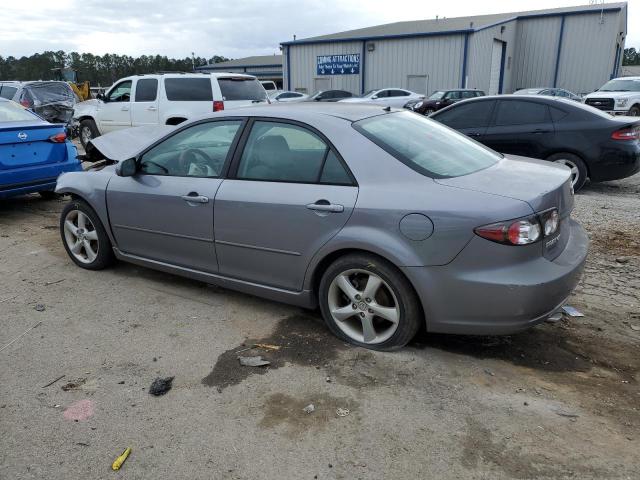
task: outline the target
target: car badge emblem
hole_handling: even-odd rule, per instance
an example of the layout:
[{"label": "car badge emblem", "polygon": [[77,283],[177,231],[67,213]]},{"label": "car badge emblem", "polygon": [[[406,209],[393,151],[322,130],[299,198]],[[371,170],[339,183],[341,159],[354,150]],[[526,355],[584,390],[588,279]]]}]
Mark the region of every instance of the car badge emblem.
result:
[{"label": "car badge emblem", "polygon": [[18,133],[18,138],[21,140],[26,140],[28,136],[27,135],[25,132],[22,132]]}]

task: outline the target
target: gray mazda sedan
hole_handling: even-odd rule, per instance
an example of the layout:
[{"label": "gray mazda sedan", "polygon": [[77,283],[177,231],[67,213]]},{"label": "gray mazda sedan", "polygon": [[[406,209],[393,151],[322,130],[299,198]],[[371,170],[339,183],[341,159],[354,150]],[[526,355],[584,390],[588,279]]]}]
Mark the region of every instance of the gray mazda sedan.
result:
[{"label": "gray mazda sedan", "polygon": [[466,334],[510,334],[549,319],[558,312],[580,278],[589,245],[584,230],[570,217],[574,200],[569,168],[524,158],[503,156],[442,125],[414,113],[374,105],[301,103],[218,112],[174,127],[142,127],[114,132],[93,140],[86,153],[96,164],[89,171],[63,174],[55,191],[73,196],[60,217],[61,239],[71,259],[82,268],[98,271],[117,259],[307,308],[319,307],[326,324],[335,335],[358,346],[387,351],[407,344],[423,324],[427,331]]}]

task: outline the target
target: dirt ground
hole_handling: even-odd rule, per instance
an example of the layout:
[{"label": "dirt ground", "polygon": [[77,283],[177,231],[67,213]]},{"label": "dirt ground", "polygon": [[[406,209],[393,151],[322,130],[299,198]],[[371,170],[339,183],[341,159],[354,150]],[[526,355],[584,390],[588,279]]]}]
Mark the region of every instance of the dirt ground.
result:
[{"label": "dirt ground", "polygon": [[[45,201],[34,195],[0,201],[0,390],[0,479],[174,478],[215,479],[639,479],[640,472],[640,174],[630,179],[586,187],[576,198],[575,216],[588,230],[593,243],[583,281],[569,302],[586,316],[544,325],[511,337],[468,337],[421,334],[410,346],[396,353],[377,353],[345,345],[331,336],[315,313],[125,264],[97,273],[77,268],[66,256],[58,232],[58,215],[65,200]],[[172,390],[159,398],[147,391],[155,377],[175,377]],[[237,355],[261,355],[272,363],[267,367],[241,367]],[[119,472],[110,471],[112,461],[128,446],[132,453]],[[302,410],[310,403],[316,408],[311,414]],[[277,350],[253,345],[277,345]]]}]

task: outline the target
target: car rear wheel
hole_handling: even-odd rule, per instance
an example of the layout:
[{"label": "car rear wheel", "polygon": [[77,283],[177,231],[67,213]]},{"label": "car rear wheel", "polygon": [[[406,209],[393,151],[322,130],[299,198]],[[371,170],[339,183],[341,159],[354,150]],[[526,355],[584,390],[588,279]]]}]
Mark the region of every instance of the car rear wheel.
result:
[{"label": "car rear wheel", "polygon": [[80,267],[91,270],[100,270],[110,265],[114,260],[114,256],[111,243],[102,224],[97,215],[91,207],[82,200],[74,200],[66,205],[61,214],[60,221],[60,230],[64,247],[71,259]]},{"label": "car rear wheel", "polygon": [[364,254],[350,254],[336,260],[325,272],[320,283],[319,292],[319,301],[323,317],[328,327],[336,336],[353,344],[375,350],[393,350],[403,347],[415,336],[422,320],[420,303],[410,283],[392,264],[376,256]]},{"label": "car rear wheel", "polygon": [[585,164],[582,159],[575,155],[570,153],[557,153],[546,159],[566,166],[571,169],[571,175],[574,191],[578,191],[585,184],[587,177],[587,169]]},{"label": "car rear wheel", "polygon": [[94,121],[90,119],[85,119],[80,122],[79,135],[81,144],[85,150],[89,141],[99,136],[99,132],[96,125]]},{"label": "car rear wheel", "polygon": [[640,116],[640,106],[636,105],[634,105],[629,111],[629,115],[632,116]]}]

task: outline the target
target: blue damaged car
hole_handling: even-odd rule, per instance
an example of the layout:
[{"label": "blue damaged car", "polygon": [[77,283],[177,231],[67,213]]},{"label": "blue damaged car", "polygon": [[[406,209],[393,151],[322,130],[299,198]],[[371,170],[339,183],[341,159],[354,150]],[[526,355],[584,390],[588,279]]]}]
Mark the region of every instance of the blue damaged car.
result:
[{"label": "blue damaged car", "polygon": [[61,173],[82,170],[75,147],[68,139],[63,125],[50,123],[15,102],[0,98],[0,199],[27,193],[38,192],[45,198],[53,197],[57,179]]}]

